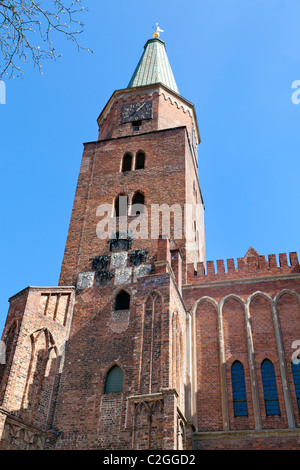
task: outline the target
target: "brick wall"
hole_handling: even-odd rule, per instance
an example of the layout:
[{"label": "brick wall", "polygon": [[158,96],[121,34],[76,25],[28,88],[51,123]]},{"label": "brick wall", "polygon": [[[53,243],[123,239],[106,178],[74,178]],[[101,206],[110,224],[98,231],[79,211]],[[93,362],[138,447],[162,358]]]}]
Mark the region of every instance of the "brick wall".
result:
[{"label": "brick wall", "polygon": [[[212,263],[208,263],[206,275],[204,269],[193,276],[191,267],[187,274],[193,279],[193,283],[183,286],[183,294],[186,305],[191,311],[194,319],[196,342],[193,350],[198,362],[196,377],[198,425],[194,443],[196,448],[273,448],[272,439],[268,437],[268,430],[279,430],[275,440],[280,448],[296,448],[296,435],[294,430],[299,427],[299,410],[296,400],[295,389],[291,367],[291,360],[293,352],[292,343],[300,337],[299,325],[300,317],[300,284],[299,267],[296,254],[292,253],[290,265],[282,261],[284,256],[279,257],[281,261],[279,267],[272,256],[268,257],[271,262],[262,266],[259,262],[264,258],[250,250],[244,259],[240,259],[237,268],[226,273],[222,268],[222,262],[218,261],[218,273],[213,272]],[[267,415],[266,411],[261,371],[261,364],[264,359],[269,359],[274,366],[280,411],[280,415]],[[238,359],[244,367],[248,412],[248,416],[234,416],[231,376],[231,366]],[[249,430],[247,435],[240,436],[238,431]],[[283,430],[290,430],[291,434],[280,434]],[[217,431],[215,435],[210,433]]]}]

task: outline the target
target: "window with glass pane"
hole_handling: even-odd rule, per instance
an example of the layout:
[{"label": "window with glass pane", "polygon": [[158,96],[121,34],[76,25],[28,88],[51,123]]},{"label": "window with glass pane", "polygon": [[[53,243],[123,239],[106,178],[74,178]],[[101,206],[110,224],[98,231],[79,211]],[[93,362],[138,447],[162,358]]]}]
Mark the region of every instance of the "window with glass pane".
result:
[{"label": "window with glass pane", "polygon": [[235,361],[232,365],[231,370],[232,386],[233,396],[234,416],[248,416],[247,404],[246,389],[245,384],[244,367],[239,361]]},{"label": "window with glass pane", "polygon": [[123,390],[123,373],[119,366],[113,366],[110,370],[107,375],[105,386],[105,393],[109,393],[122,392]]},{"label": "window with glass pane", "polygon": [[265,403],[266,415],[279,415],[280,413],[276,380],[274,368],[273,363],[267,359],[262,362],[261,369],[263,385]]},{"label": "window with glass pane", "polygon": [[299,414],[300,412],[300,364],[295,364],[293,361],[292,364],[292,370],[294,383],[297,401]]}]

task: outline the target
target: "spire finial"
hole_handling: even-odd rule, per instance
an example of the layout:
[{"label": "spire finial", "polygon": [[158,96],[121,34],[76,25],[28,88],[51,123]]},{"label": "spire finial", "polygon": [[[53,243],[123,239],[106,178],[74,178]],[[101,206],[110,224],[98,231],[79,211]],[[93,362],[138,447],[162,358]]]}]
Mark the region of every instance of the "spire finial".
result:
[{"label": "spire finial", "polygon": [[[156,29],[154,33],[153,34],[153,38],[159,38],[160,34],[160,32],[164,32],[164,30],[160,29],[158,25],[158,23],[156,23]],[[155,28],[154,26],[153,28]]]}]

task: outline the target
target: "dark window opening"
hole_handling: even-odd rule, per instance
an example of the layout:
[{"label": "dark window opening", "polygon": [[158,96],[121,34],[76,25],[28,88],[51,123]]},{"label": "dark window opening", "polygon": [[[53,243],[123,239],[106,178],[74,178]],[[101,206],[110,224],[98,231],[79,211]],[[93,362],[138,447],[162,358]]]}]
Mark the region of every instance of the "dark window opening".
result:
[{"label": "dark window opening", "polygon": [[135,121],[131,123],[133,124],[132,125],[133,131],[138,131],[141,125],[141,121]]},{"label": "dark window opening", "polygon": [[261,365],[261,369],[263,385],[266,414],[267,415],[280,415],[278,395],[274,367],[271,361],[265,358]]},{"label": "dark window opening", "polygon": [[139,152],[136,157],[135,170],[144,169],[145,165],[145,154],[143,152]]},{"label": "dark window opening", "polygon": [[122,216],[126,216],[127,214],[127,196],[124,194],[118,196],[115,201],[115,216],[117,217]]},{"label": "dark window opening", "polygon": [[136,192],[132,200],[132,208],[131,215],[138,215],[143,213],[144,211],[144,207],[145,199],[143,194],[139,192]]},{"label": "dark window opening", "polygon": [[122,167],[122,172],[131,171],[132,161],[132,156],[129,154],[125,154],[123,158]]},{"label": "dark window opening", "polygon": [[123,390],[123,373],[119,366],[113,366],[108,373],[106,378],[105,387],[105,393],[111,393],[122,392]]},{"label": "dark window opening", "polygon": [[127,292],[123,291],[122,291],[116,296],[115,301],[115,305],[114,310],[129,310],[130,306],[130,296]]}]

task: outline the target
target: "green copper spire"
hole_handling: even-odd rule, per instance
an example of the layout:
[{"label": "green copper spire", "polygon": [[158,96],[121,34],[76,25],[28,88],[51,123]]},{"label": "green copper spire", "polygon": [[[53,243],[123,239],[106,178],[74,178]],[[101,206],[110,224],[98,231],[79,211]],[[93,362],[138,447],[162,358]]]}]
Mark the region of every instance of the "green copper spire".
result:
[{"label": "green copper spire", "polygon": [[179,93],[173,74],[166,52],[165,43],[157,37],[153,37],[155,38],[148,40],[144,47],[144,51],[140,60],[128,85],[128,88],[143,86],[157,83],[161,83],[177,93]]}]

